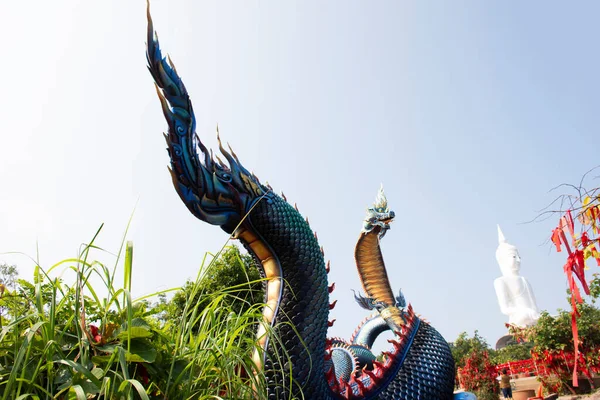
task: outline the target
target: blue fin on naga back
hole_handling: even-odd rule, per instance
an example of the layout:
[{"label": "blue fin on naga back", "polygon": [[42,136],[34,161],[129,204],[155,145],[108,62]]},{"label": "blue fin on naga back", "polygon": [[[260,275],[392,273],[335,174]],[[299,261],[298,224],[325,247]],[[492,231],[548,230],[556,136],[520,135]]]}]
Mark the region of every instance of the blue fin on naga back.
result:
[{"label": "blue fin on naga back", "polygon": [[400,288],[398,296],[396,298],[396,306],[400,308],[402,308],[406,307],[407,304],[404,296],[401,289]]},{"label": "blue fin on naga back", "polygon": [[372,310],[375,308],[375,304],[374,299],[364,296],[359,293],[358,294],[352,290],[354,293],[354,298],[358,305],[362,308],[368,310]]}]

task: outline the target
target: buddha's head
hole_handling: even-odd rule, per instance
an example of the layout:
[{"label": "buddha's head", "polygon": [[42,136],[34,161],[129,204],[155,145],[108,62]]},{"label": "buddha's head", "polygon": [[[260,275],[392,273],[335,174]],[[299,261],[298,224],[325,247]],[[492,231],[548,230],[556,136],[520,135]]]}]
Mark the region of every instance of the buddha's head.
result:
[{"label": "buddha's head", "polygon": [[519,274],[521,258],[516,247],[507,242],[499,226],[498,227],[498,236],[499,244],[496,253],[496,258],[501,270],[503,276],[518,276]]}]

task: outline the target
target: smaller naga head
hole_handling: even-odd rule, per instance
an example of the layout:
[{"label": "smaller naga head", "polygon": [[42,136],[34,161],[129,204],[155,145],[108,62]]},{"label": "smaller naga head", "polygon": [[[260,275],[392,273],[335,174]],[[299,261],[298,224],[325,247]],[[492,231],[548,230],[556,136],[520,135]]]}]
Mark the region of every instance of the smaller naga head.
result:
[{"label": "smaller naga head", "polygon": [[383,185],[381,185],[375,201],[372,207],[368,208],[363,224],[362,232],[365,234],[372,231],[377,227],[379,228],[379,238],[381,239],[390,228],[390,224],[393,220],[395,216],[395,213],[389,209],[388,203],[384,193]]}]

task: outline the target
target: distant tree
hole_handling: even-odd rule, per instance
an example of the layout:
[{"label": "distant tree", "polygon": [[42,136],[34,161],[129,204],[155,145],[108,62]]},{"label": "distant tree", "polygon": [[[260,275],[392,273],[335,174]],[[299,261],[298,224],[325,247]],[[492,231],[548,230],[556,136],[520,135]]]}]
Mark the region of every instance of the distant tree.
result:
[{"label": "distant tree", "polygon": [[[542,312],[540,318],[535,326],[528,328],[525,335],[530,341],[534,343],[537,350],[542,351],[546,350],[551,351],[555,350],[574,351],[571,321],[572,319],[571,312],[563,310],[558,310],[558,315],[554,316],[550,315],[546,310]],[[583,350],[600,347],[600,326],[597,321],[600,321],[600,310],[591,304],[586,302],[577,305],[578,317],[579,336]]]},{"label": "distant tree", "polygon": [[471,339],[466,332],[462,332],[454,342],[450,343],[450,346],[455,363],[455,368],[459,368],[464,367],[467,359],[472,353],[479,353],[492,351],[492,349],[484,338],[475,330],[473,337]]},{"label": "distant tree", "polygon": [[0,292],[5,290],[1,288],[7,288],[14,289],[16,281],[18,274],[18,268],[14,265],[10,265],[3,262],[0,266],[0,286]]},{"label": "distant tree", "polygon": [[[578,329],[587,329],[583,326],[580,326],[578,309],[580,305],[589,312],[594,312],[585,303],[584,293],[590,296],[593,304],[600,295],[600,282],[598,282],[598,274],[594,274],[594,279],[588,284],[585,275],[585,269],[595,265],[600,266],[600,202],[600,186],[593,185],[591,189],[584,186],[584,181],[590,173],[600,167],[596,166],[583,175],[578,185],[568,184],[561,184],[554,189],[566,189],[570,192],[559,195],[536,219],[540,219],[558,216],[558,225],[552,232],[551,241],[556,248],[557,252],[565,252],[566,262],[563,268],[565,272],[569,289],[569,300],[571,304],[572,324],[572,337],[575,342],[575,358],[578,358],[579,346],[578,339]],[[565,322],[560,315],[557,320],[549,325],[555,325],[560,322]]]},{"label": "distant tree", "polygon": [[186,304],[198,304],[197,313],[201,312],[210,302],[215,294],[224,293],[226,303],[235,314],[239,315],[243,313],[253,305],[262,303],[264,294],[260,275],[255,262],[251,255],[241,253],[239,248],[235,246],[229,246],[209,266],[203,277],[198,283],[187,281],[183,288],[175,294],[171,300],[167,302],[165,298],[159,301],[162,318],[166,318],[172,321],[179,321],[183,314]]},{"label": "distant tree", "polygon": [[532,342],[526,342],[522,343],[516,343],[510,344],[500,350],[496,350],[490,353],[490,357],[492,364],[503,364],[508,362],[531,359],[531,351],[534,345]]},{"label": "distant tree", "polygon": [[14,295],[13,292],[14,292],[18,273],[17,267],[14,265],[10,265],[3,262],[0,266],[0,326],[1,328],[4,324],[2,320],[7,317],[7,303],[6,298]]},{"label": "distant tree", "polygon": [[449,344],[455,361],[455,368],[460,369],[460,374],[457,373],[457,377],[464,386],[466,390],[473,391],[479,400],[498,399],[498,386],[495,380],[496,373],[493,364],[490,360],[490,354],[494,355],[494,351],[489,345],[485,339],[475,330],[473,337],[469,337],[466,332],[462,332],[454,342]]}]

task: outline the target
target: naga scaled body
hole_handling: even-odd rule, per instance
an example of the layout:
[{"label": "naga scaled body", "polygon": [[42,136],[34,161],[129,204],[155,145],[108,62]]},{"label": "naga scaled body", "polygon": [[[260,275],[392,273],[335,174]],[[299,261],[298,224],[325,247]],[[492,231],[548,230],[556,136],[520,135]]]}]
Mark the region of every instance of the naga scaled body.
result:
[{"label": "naga scaled body", "polygon": [[[255,364],[266,373],[269,399],[374,399],[451,399],[454,379],[453,361],[446,342],[434,329],[415,315],[410,306],[406,308],[392,297],[382,259],[374,263],[368,255],[379,250],[379,239],[391,218],[375,218],[376,228],[361,234],[357,252],[364,250],[356,261],[367,297],[360,297],[362,306],[378,311],[365,324],[361,325],[350,342],[327,338],[330,288],[327,283],[328,268],[315,235],[299,212],[245,169],[231,149],[225,150],[219,141],[220,152],[227,161],[223,162],[208,151],[195,133],[195,117],[187,91],[171,62],[163,58],[148,12],[147,60],[168,125],[168,132],[165,136],[171,161],[170,172],[176,191],[191,213],[201,220],[219,227],[241,241],[261,265],[267,284],[263,320],[256,337],[260,350],[254,356]],[[377,361],[369,349],[378,334],[391,329],[396,335],[392,351],[384,353],[382,361]]]}]

